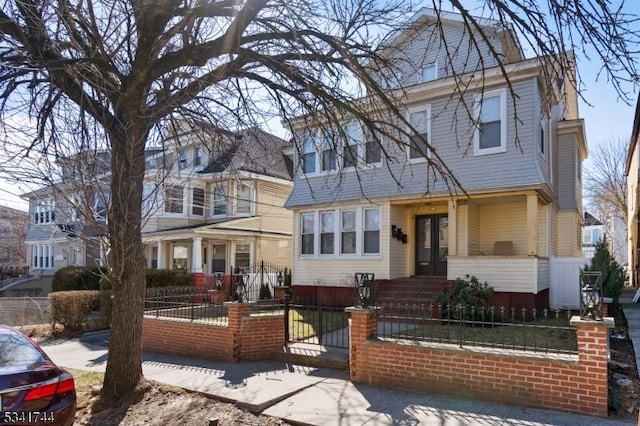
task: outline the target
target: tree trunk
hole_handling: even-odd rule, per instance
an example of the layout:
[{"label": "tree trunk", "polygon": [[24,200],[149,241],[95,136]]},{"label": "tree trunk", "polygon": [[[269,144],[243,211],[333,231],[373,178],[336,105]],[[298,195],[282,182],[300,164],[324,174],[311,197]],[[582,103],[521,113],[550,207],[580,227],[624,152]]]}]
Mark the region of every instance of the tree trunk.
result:
[{"label": "tree trunk", "polygon": [[107,402],[118,400],[134,389],[142,377],[142,327],[145,291],[145,274],[146,268],[141,235],[141,220],[142,192],[144,173],[144,150],[147,134],[145,123],[133,123],[129,121],[126,130],[111,136],[112,160],[111,201],[108,226],[110,247],[109,258],[112,267],[110,272],[113,290],[113,312],[107,365],[101,397],[102,401]]}]

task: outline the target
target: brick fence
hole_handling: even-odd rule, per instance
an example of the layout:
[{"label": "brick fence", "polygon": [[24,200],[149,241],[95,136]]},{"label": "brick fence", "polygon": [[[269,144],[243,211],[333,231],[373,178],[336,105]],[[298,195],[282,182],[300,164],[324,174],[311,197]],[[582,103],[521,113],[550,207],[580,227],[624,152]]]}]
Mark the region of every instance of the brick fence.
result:
[{"label": "brick fence", "polygon": [[252,303],[245,303],[227,302],[228,322],[226,326],[212,325],[188,320],[145,317],[143,321],[143,347],[148,350],[161,353],[196,357],[207,359],[231,362],[249,361],[267,359],[272,350],[281,348],[284,344],[284,314],[251,315]]},{"label": "brick fence", "polygon": [[570,322],[577,330],[578,355],[561,355],[537,354],[481,348],[460,348],[454,345],[432,344],[395,339],[379,339],[375,337],[377,322],[376,309],[346,308],[351,315],[350,326],[350,372],[352,381],[366,384],[473,398],[516,405],[559,410],[606,417],[608,390],[607,380],[608,342],[608,329],[614,326],[613,318],[606,318],[602,321],[586,321],[574,316]]}]

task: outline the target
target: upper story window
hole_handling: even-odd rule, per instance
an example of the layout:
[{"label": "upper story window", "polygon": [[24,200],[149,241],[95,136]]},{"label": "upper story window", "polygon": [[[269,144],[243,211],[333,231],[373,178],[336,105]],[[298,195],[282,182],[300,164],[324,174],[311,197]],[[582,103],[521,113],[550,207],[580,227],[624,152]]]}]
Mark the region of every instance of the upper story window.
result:
[{"label": "upper story window", "polygon": [[238,182],[236,185],[236,215],[246,216],[252,214],[253,198],[253,189],[250,185]]},{"label": "upper story window", "polygon": [[196,167],[201,165],[202,163],[202,148],[200,147],[195,147],[193,151],[193,165],[196,166]]},{"label": "upper story window", "polygon": [[325,133],[323,141],[322,150],[322,171],[336,170],[337,166],[337,156],[335,139],[333,134],[329,133]]},{"label": "upper story window", "polygon": [[110,202],[110,198],[108,194],[102,193],[97,193],[94,198],[94,202],[92,208],[95,219],[104,223],[107,219],[108,207]]},{"label": "upper story window", "polygon": [[437,65],[434,61],[433,63],[427,64],[422,67],[420,75],[420,82],[426,82],[431,81],[437,79]]},{"label": "upper story window", "polygon": [[182,149],[179,153],[179,169],[183,169],[187,167],[188,167],[188,154],[186,149]]},{"label": "upper story window", "polygon": [[216,184],[216,185],[213,191],[213,216],[226,216],[227,214],[228,199],[227,192],[227,185],[225,181],[224,183]]},{"label": "upper story window", "polygon": [[192,190],[192,215],[199,216],[204,216],[205,196],[205,190],[201,188],[195,187]]},{"label": "upper story window", "polygon": [[483,94],[476,98],[474,109],[475,114],[478,120],[478,126],[474,135],[474,155],[480,155],[506,152],[506,127],[506,88],[501,90],[489,92]]},{"label": "upper story window", "polygon": [[428,148],[428,144],[430,140],[430,129],[431,125],[430,120],[430,105],[427,105],[424,109],[418,110],[413,110],[409,112],[409,120],[411,124],[415,129],[418,132],[410,137],[410,143],[408,149],[408,156],[410,161],[422,161],[430,156]]},{"label": "upper story window", "polygon": [[34,223],[38,224],[55,223],[55,201],[52,199],[44,199],[46,200],[41,200],[35,205],[34,214]]},{"label": "upper story window", "polygon": [[310,135],[306,135],[303,140],[303,155],[302,166],[304,174],[310,174],[316,172],[316,148],[313,137]]},{"label": "upper story window", "polygon": [[382,157],[382,150],[381,141],[376,139],[370,132],[365,132],[366,137],[364,158],[366,164],[371,165],[381,163]]},{"label": "upper story window", "polygon": [[360,126],[355,123],[350,123],[345,128],[345,142],[343,146],[343,153],[342,158],[343,164],[343,168],[356,167],[358,163],[358,154],[359,146],[361,143],[361,136],[362,132]]},{"label": "upper story window", "polygon": [[182,186],[174,185],[165,185],[165,192],[164,209],[166,213],[175,213],[184,214],[184,189]]},{"label": "upper story window", "polygon": [[546,150],[546,120],[544,119],[540,121],[539,128],[539,133],[538,148],[540,152],[544,155]]},{"label": "upper story window", "polygon": [[585,246],[594,246],[599,243],[602,238],[602,232],[600,228],[591,227],[587,228],[582,228],[582,244]]}]

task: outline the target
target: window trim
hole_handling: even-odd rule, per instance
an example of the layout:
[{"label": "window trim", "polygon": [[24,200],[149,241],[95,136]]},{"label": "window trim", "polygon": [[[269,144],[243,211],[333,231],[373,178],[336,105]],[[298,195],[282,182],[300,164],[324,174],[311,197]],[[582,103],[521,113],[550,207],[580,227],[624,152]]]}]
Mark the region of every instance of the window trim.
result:
[{"label": "window trim", "polygon": [[[346,206],[330,210],[324,209],[300,211],[297,215],[299,223],[296,235],[299,247],[296,250],[298,258],[333,259],[378,259],[382,258],[383,247],[382,232],[383,211],[381,206]],[[365,253],[364,241],[365,235],[365,216],[367,210],[378,210],[378,253]],[[343,227],[342,218],[343,212],[355,211],[355,231],[348,232],[355,232],[355,253],[343,253],[342,240]],[[334,225],[333,229],[334,239],[334,254],[321,253],[322,223],[321,225],[322,214],[330,213],[332,212],[334,216]],[[303,253],[303,235],[311,235],[313,239],[312,253]],[[303,227],[304,221],[303,217],[309,215],[313,221],[313,231],[303,234]]]},{"label": "window trim", "polygon": [[[229,216],[229,185],[225,180],[223,183],[219,182],[213,184],[213,187],[211,191],[212,196],[211,199],[211,208],[210,217],[215,218],[220,218]],[[222,196],[224,200],[224,213],[216,214],[216,190],[223,190]]]},{"label": "window trim", "polygon": [[[176,216],[181,216],[185,215],[185,187],[181,185],[173,184],[169,183],[164,185],[163,210],[163,215]],[[169,197],[167,197],[167,191],[168,187],[180,188],[182,192],[181,206],[182,208],[180,212],[167,211],[167,202],[169,201]],[[171,198],[171,200],[176,200],[177,203],[178,198]]]},{"label": "window trim", "polygon": [[[201,186],[195,185],[191,187],[191,208],[190,215],[197,217],[206,217],[206,189]],[[196,202],[195,191],[197,190],[203,191],[202,192],[201,204],[197,205],[197,207],[202,209],[202,213],[200,214],[195,213],[194,210],[196,207]]]},{"label": "window trim", "polygon": [[[436,80],[438,79],[438,64],[437,60],[432,62],[428,63],[422,65],[420,69],[419,79],[419,83],[424,83]],[[434,69],[434,77],[431,79],[427,79],[429,80],[424,79],[424,71],[426,68],[430,68],[431,67],[435,68]]]},{"label": "window trim", "polygon": [[[315,175],[319,174],[319,154],[315,136],[311,133],[308,133],[303,136],[302,141],[302,147],[301,152],[302,158],[300,162],[301,177]],[[307,155],[313,155],[313,161],[309,163],[313,165],[313,170],[309,171],[305,170],[306,159]]]},{"label": "window trim", "polygon": [[[255,215],[255,209],[256,191],[254,185],[248,181],[238,181],[233,185],[234,195],[234,202],[233,204],[234,216],[239,217],[250,217]],[[249,188],[249,200],[242,199],[242,201],[248,201],[249,207],[249,212],[238,212],[238,206],[240,201],[238,190],[241,186],[245,186]]]},{"label": "window trim", "polygon": [[[431,145],[431,103],[426,105],[422,105],[418,107],[413,107],[407,110],[407,121],[411,123],[411,115],[416,113],[425,112],[427,115],[427,127],[426,131],[427,137],[427,143]],[[427,161],[431,156],[431,151],[427,148],[426,157],[411,158],[411,151],[412,141],[410,138],[405,148],[406,160],[410,163],[414,164],[417,163],[423,163]],[[408,133],[411,130],[407,129]],[[412,126],[414,126],[412,122]]]},{"label": "window trim", "polygon": [[[358,169],[365,160],[361,161],[361,154],[363,143],[364,132],[361,125],[356,120],[343,125],[344,139],[339,148],[343,154],[339,157],[340,162],[339,169],[347,171]],[[353,159],[354,165],[345,165],[346,153],[348,148],[355,148],[354,157]],[[355,138],[352,138],[353,134],[349,130],[349,128],[355,128]]]},{"label": "window trim", "polygon": [[[475,96],[473,114],[474,112],[475,126],[473,141],[474,145],[474,156],[491,155],[489,154],[503,153],[507,151],[507,91],[506,87],[501,89],[480,93]],[[485,148],[480,148],[480,118],[482,103],[486,98],[499,97],[500,113],[500,145],[495,147]]]}]

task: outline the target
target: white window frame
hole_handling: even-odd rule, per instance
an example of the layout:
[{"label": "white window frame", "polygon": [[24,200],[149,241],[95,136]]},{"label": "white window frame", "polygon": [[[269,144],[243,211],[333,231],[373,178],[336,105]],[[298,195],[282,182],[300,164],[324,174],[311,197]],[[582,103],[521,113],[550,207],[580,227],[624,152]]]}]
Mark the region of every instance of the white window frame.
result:
[{"label": "white window frame", "polygon": [[46,224],[55,223],[55,200],[51,198],[40,200],[35,204],[34,221],[35,224]]},{"label": "white window frame", "polygon": [[[435,62],[428,63],[423,65],[420,70],[419,81],[421,83],[423,83],[435,80],[438,78],[438,66],[437,61],[433,61]],[[427,79],[424,78],[425,70],[430,68],[433,68],[433,78]]]},{"label": "white window frame", "polygon": [[233,251],[232,249],[232,265],[234,269],[238,266],[237,261],[238,245],[244,245],[248,246],[249,259],[248,268],[249,269],[254,265],[253,246],[252,242],[236,241],[232,244]]},{"label": "white window frame", "polygon": [[[507,88],[502,89],[477,94],[474,101],[474,118],[476,121],[476,127],[474,133],[474,156],[488,155],[490,154],[503,153],[507,151]],[[499,97],[500,113],[500,146],[485,148],[480,148],[480,128],[481,124],[480,119],[482,103],[486,98]]]},{"label": "white window frame", "polygon": [[[315,175],[319,173],[319,154],[315,136],[311,133],[308,133],[303,136],[302,141],[302,147],[301,151],[302,159],[300,162],[301,175],[302,177],[306,176]],[[313,161],[309,163],[313,165],[313,170],[309,171],[305,170],[306,159],[307,155],[313,155]]]},{"label": "white window frame", "polygon": [[[185,193],[186,193],[184,185],[172,184],[164,184],[163,205],[163,211],[165,215],[172,215],[176,216],[185,214]],[[167,191],[168,187],[176,188],[180,188],[182,192],[182,196],[181,205],[182,208],[180,212],[167,211],[167,203],[171,200],[177,202],[179,198],[173,198],[169,199],[167,195]]]},{"label": "white window frame", "polygon": [[[317,255],[318,251],[317,247],[318,243],[316,236],[319,233],[317,232],[318,226],[318,212],[301,212],[299,216],[300,220],[299,227],[299,236],[300,246],[299,255],[302,257],[313,257]],[[310,235],[313,237],[312,252],[310,253],[303,253],[304,243],[302,238],[306,235]],[[312,232],[304,232],[304,216],[311,216],[313,221],[313,227]]]},{"label": "white window frame", "polygon": [[[407,121],[411,123],[414,128],[415,126],[411,121],[411,115],[418,113],[426,113],[427,118],[426,129],[427,138],[427,142],[430,146],[432,144],[431,137],[431,106],[432,105],[428,104],[423,106],[411,108],[407,110]],[[411,163],[423,163],[427,161],[427,159],[431,158],[431,153],[430,149],[426,146],[426,157],[422,156],[422,157],[411,158],[411,149],[412,143],[411,139],[409,139],[405,148],[406,158]],[[410,133],[410,128],[406,130]]]},{"label": "white window frame", "polygon": [[[336,135],[329,130],[321,132],[321,140],[322,140],[319,153],[320,159],[320,174],[326,174],[335,173],[339,168],[339,158],[338,151],[342,145],[337,142]],[[333,161],[333,168],[325,169],[325,160],[324,156],[325,152],[333,153],[334,156]]]},{"label": "white window frame", "polygon": [[199,146],[197,146],[193,148],[193,165],[194,167],[201,166],[202,164],[202,148]]},{"label": "white window frame", "polygon": [[[191,199],[191,204],[190,215],[198,217],[205,217],[206,213],[206,191],[204,187],[195,185],[191,187],[190,195]],[[196,206],[196,201],[195,192],[197,190],[202,191],[202,203]],[[193,210],[196,208],[202,208],[202,214],[198,214]]]},{"label": "white window frame", "polygon": [[[361,152],[363,144],[363,137],[364,133],[361,125],[357,122],[349,122],[344,127],[344,140],[340,147],[342,153],[339,157],[340,163],[340,168],[346,170],[353,170],[361,166]],[[345,165],[347,148],[351,147],[355,148],[354,156],[355,156],[353,165]]]},{"label": "white window frame", "polygon": [[[256,193],[255,188],[253,184],[247,181],[239,181],[235,182],[234,189],[234,215],[240,217],[252,217],[255,213],[255,205]],[[238,210],[239,202],[240,204],[239,189],[240,187],[245,187],[249,188],[249,199],[242,199],[242,201],[247,201],[249,206],[249,211],[240,213]]]},{"label": "white window frame", "polygon": [[179,150],[178,159],[178,166],[180,170],[187,169],[185,168],[189,167],[189,163],[188,158],[189,158],[188,151],[186,148]]},{"label": "white window frame", "polygon": [[[298,256],[304,258],[381,258],[382,254],[382,211],[381,207],[358,206],[347,206],[329,211],[325,209],[309,211],[302,211],[298,213],[299,223],[297,237],[299,245]],[[370,210],[378,210],[378,253],[364,253],[365,219],[366,211]],[[351,211],[355,213],[355,231],[347,231],[350,232],[355,232],[355,253],[343,253],[342,241],[343,227],[342,217],[343,213]],[[333,213],[334,221],[333,231],[334,237],[333,253],[321,253],[322,249],[322,215]],[[303,253],[303,235],[311,235],[313,239],[312,253]],[[304,216],[311,216],[313,223],[313,228],[311,232],[303,233]]]},{"label": "white window frame", "polygon": [[[382,165],[383,156],[383,152],[382,145],[383,140],[381,138],[379,141],[374,138],[373,135],[369,135],[370,131],[366,130],[363,130],[362,145],[362,160],[365,167],[377,167]],[[368,162],[367,149],[369,143],[377,145],[379,152],[380,157],[379,161],[375,162]]]},{"label": "white window frame", "polygon": [[[380,208],[374,207],[376,208],[362,208],[362,233],[361,237],[362,253],[363,256],[379,256],[381,249],[381,239],[380,241],[381,233],[381,213]],[[375,232],[378,231],[378,251],[369,253],[366,252],[365,238],[366,232]],[[377,229],[366,230],[366,215],[367,211],[378,211],[378,216]]]},{"label": "white window frame", "polygon": [[38,269],[45,269],[49,270],[54,269],[55,265],[54,254],[54,246],[50,244],[36,244],[31,246],[31,264],[33,268]]},{"label": "white window frame", "polygon": [[[229,187],[228,182],[224,181],[225,182],[220,182],[214,183],[211,192],[211,210],[210,217],[225,217],[229,216],[230,203],[229,202]],[[216,214],[216,199],[217,201],[216,192],[218,190],[222,190],[223,194],[222,195],[224,199],[225,212],[223,213]]]}]

